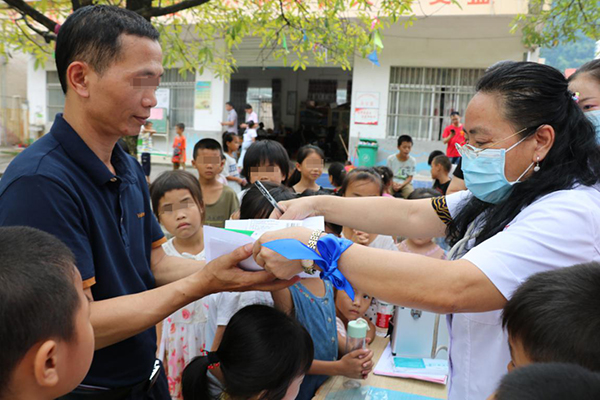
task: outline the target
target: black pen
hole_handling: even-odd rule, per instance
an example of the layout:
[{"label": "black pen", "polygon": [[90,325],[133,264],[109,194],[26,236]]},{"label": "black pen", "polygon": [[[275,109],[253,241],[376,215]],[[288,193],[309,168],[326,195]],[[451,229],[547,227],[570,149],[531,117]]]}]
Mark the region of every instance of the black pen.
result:
[{"label": "black pen", "polygon": [[273,197],[269,192],[259,180],[258,180],[254,183],[261,193],[274,207],[276,209],[283,215],[284,211],[279,207],[276,201]]}]

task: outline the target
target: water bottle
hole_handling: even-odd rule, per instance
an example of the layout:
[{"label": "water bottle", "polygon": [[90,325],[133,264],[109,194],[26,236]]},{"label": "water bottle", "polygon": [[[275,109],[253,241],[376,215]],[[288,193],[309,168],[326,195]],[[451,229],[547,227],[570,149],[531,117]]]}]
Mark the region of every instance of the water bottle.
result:
[{"label": "water bottle", "polygon": [[[361,317],[348,323],[346,339],[346,354],[347,354],[353,351],[366,348],[366,337],[369,326],[367,321]],[[357,388],[361,386],[361,382],[358,380],[348,378],[344,383],[344,388]]]},{"label": "water bottle", "polygon": [[376,330],[376,335],[382,337],[386,337],[388,330],[390,321],[392,317],[393,313],[394,306],[390,304],[377,300],[377,307]]}]

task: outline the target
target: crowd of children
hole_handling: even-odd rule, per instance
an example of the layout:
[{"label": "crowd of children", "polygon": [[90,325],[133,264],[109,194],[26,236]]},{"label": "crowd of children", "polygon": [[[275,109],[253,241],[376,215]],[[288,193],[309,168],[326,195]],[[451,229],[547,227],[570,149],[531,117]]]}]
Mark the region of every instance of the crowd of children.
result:
[{"label": "crowd of children", "polygon": [[[158,326],[158,358],[163,362],[172,398],[190,400],[226,398],[235,399],[311,399],[329,376],[339,375],[355,379],[365,379],[374,368],[373,352],[367,348],[348,352],[345,346],[348,322],[365,317],[370,327],[366,343],[374,341],[373,308],[377,301],[368,293],[356,289],[353,300],[346,292],[336,290],[329,281],[305,277],[290,287],[274,292],[217,293],[207,296],[173,313]],[[412,199],[432,198],[445,194],[451,180],[452,162],[445,154],[430,155],[432,189],[413,189],[416,160],[410,155],[412,140],[408,135],[398,138],[398,153],[388,157],[387,166],[347,170],[343,164],[333,162],[328,171],[333,190],[329,192],[316,183],[323,173],[325,157],[321,148],[307,144],[298,151],[296,164],[290,180],[290,158],[280,142],[256,139],[252,132],[253,121],[248,121],[241,156],[240,139],[235,133],[224,132],[222,144],[212,139],[203,139],[194,144],[192,164],[199,176],[179,170],[162,173],[150,186],[152,208],[160,224],[172,236],[162,247],[167,255],[204,261],[203,225],[222,227],[227,219],[267,219],[274,207],[253,183],[260,180],[276,202],[304,196],[335,195],[346,197],[385,196]],[[53,399],[72,390],[83,378],[91,362],[94,343],[86,296],[70,250],[51,235],[29,228],[0,228],[0,340],[14,344],[0,354],[0,399]],[[600,301],[596,293],[600,282],[600,265],[592,263],[533,275],[517,289],[504,308],[503,325],[508,333],[512,359],[506,370],[516,370],[505,377],[490,400],[560,398],[581,392],[577,399],[599,398],[600,392],[600,350],[594,341],[600,328]],[[444,259],[447,253],[431,238],[400,239],[326,223],[326,232],[365,246]],[[175,170],[184,165],[186,143],[183,124],[178,124],[172,160]],[[152,126],[147,123],[142,130],[148,173]]]}]

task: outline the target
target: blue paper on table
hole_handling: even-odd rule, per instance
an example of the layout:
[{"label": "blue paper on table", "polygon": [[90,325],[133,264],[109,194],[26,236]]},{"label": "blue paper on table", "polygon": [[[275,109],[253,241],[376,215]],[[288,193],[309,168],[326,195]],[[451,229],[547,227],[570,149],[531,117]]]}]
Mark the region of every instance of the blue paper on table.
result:
[{"label": "blue paper on table", "polygon": [[425,369],[425,364],[423,360],[424,359],[416,358],[415,358],[394,357],[394,363],[395,367],[400,368]]},{"label": "blue paper on table", "polygon": [[370,386],[360,387],[360,388],[337,391],[327,395],[326,400],[367,400],[365,399],[374,400],[439,400],[434,398],[411,394],[387,389],[383,389]]}]

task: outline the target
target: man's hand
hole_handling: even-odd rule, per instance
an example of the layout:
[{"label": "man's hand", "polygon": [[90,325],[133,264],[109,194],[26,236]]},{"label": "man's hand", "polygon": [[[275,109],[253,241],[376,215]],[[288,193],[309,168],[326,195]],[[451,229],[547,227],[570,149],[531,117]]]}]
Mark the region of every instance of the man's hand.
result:
[{"label": "man's hand", "polygon": [[373,351],[366,349],[360,349],[351,352],[342,357],[339,361],[340,365],[340,375],[354,379],[366,379],[368,375],[373,369]]},{"label": "man's hand", "polygon": [[246,259],[252,255],[252,245],[249,244],[237,249],[233,252],[218,258],[207,264],[202,270],[190,277],[190,279],[198,280],[198,286],[206,288],[207,292],[202,295],[227,291],[248,291],[252,290],[269,291],[275,291],[283,289],[297,282],[299,278],[295,278],[288,280],[278,280],[272,273],[265,271],[244,271],[238,267],[238,263]]}]

